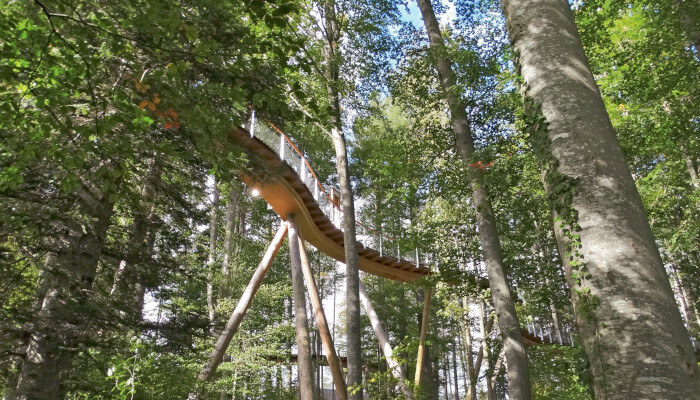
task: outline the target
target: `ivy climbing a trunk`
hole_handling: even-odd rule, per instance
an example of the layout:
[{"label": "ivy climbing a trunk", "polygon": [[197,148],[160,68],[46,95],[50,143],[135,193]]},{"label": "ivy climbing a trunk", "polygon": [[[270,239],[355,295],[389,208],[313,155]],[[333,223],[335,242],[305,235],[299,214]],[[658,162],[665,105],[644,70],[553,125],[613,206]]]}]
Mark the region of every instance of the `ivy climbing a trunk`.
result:
[{"label": "ivy climbing a trunk", "polygon": [[585,56],[568,2],[563,0],[504,0],[502,4],[510,37],[516,56],[514,61],[522,78],[526,123],[539,161],[554,220],[556,238],[569,282],[581,337],[590,362],[596,399],[629,399],[634,398],[697,399],[700,387],[695,356],[681,318],[640,198]]}]

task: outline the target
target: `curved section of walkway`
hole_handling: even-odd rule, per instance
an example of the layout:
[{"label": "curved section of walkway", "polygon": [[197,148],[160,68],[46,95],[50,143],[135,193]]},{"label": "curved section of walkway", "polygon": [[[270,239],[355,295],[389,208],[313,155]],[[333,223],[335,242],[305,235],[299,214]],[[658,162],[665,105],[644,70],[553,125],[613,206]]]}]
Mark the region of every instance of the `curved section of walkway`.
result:
[{"label": "curved section of walkway", "polygon": [[[320,251],[341,262],[345,261],[343,232],[328,218],[319,205],[319,193],[312,193],[296,171],[280,158],[279,154],[262,140],[252,135],[246,129],[236,128],[230,134],[230,138],[245,149],[251,156],[256,158],[272,170],[279,170],[267,182],[260,182],[249,176],[243,176],[244,183],[252,189],[257,190],[260,194],[282,219],[286,220],[290,214],[294,215],[302,237]],[[365,247],[358,240],[358,250],[360,269],[367,273],[402,282],[410,282],[427,276],[430,272],[428,266],[387,256],[374,249]],[[282,141],[288,138],[281,136]]]}]

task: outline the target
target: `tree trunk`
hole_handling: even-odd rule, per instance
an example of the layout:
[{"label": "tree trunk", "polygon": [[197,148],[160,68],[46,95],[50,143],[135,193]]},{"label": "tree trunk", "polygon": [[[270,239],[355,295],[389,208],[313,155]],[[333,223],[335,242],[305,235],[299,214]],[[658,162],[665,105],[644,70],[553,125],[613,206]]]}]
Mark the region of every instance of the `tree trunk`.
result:
[{"label": "tree trunk", "polygon": [[306,298],[304,288],[304,280],[301,267],[300,250],[298,244],[298,233],[295,224],[288,224],[289,236],[288,240],[290,253],[290,259],[292,275],[292,283],[294,303],[294,315],[296,335],[299,393],[302,399],[307,399],[311,400],[315,399],[316,390],[314,389],[313,368],[311,356],[307,313],[306,312]]},{"label": "tree trunk", "polygon": [[213,268],[216,258],[217,227],[218,223],[217,213],[219,205],[219,194],[216,180],[214,177],[213,189],[210,213],[209,240],[209,248],[207,266],[207,285],[206,289],[207,311],[208,318],[211,332],[214,332],[216,316],[216,297],[214,292],[213,275]]},{"label": "tree trunk", "polygon": [[698,398],[700,382],[691,344],[677,307],[643,207],[585,56],[568,2],[563,0],[504,0],[502,4],[519,71],[523,78],[526,120],[543,172],[542,176],[552,209],[556,236],[571,291],[581,337],[590,362],[596,399],[607,399],[654,398]]},{"label": "tree trunk", "polygon": [[492,301],[498,317],[498,324],[506,350],[509,395],[514,398],[526,400],[531,397],[527,359],[520,326],[506,276],[496,222],[489,194],[484,184],[483,174],[480,168],[472,166],[476,161],[474,157],[475,148],[465,107],[456,91],[456,80],[451,63],[447,57],[446,50],[430,0],[418,0],[419,5],[430,41],[430,45],[440,80],[449,108],[458,152],[464,164],[470,183],[477,220],[478,231],[492,296]]},{"label": "tree trunk", "polygon": [[336,164],[339,182],[343,212],[344,244],[346,270],[347,276],[346,298],[347,352],[347,388],[357,387],[349,397],[353,400],[362,400],[362,364],[359,283],[359,262],[356,238],[354,199],[350,179],[351,174],[348,163],[346,144],[342,129],[341,114],[338,89],[339,79],[339,63],[340,59],[339,48],[340,31],[335,11],[335,1],[328,0],[323,3],[325,22],[326,45],[324,50],[327,91],[331,110],[329,120],[331,127],[332,138],[336,154]]},{"label": "tree trunk", "polygon": [[[113,211],[113,203],[97,190],[81,189],[86,192],[81,207],[88,217],[85,222],[71,221],[64,222],[63,235],[54,242],[55,253],[49,257],[39,285],[42,289],[40,307],[37,317],[26,328],[29,333],[28,343],[15,396],[16,400],[44,400],[59,399],[63,397],[66,389],[63,385],[70,370],[73,349],[85,338],[85,323],[89,316],[85,310],[89,305],[89,295],[105,242]],[[86,198],[93,199],[86,203]]]},{"label": "tree trunk", "polygon": [[146,287],[145,282],[148,265],[153,250],[155,235],[152,228],[155,206],[156,192],[155,188],[160,178],[161,170],[156,160],[152,159],[148,168],[142,188],[138,209],[134,216],[133,229],[129,239],[131,246],[129,252],[124,259],[120,261],[119,266],[115,274],[110,296],[124,309],[125,313],[133,322],[141,322]]},{"label": "tree trunk", "polygon": [[696,189],[700,188],[700,179],[698,175],[697,169],[692,159],[688,153],[687,149],[682,146],[681,149],[681,154],[683,158],[690,177],[690,182],[692,186]]},{"label": "tree trunk", "polygon": [[454,341],[452,343],[452,363],[454,387],[454,396],[455,400],[460,400],[459,393],[459,388],[458,373],[456,355],[456,347]]},{"label": "tree trunk", "polygon": [[235,186],[235,182],[231,182],[228,202],[225,215],[226,220],[224,242],[224,251],[221,270],[223,279],[229,276],[230,270],[230,265],[233,248],[233,238],[236,220],[239,209],[238,204],[238,195]]},{"label": "tree trunk", "polygon": [[[348,400],[347,389],[339,359],[336,353],[333,341],[322,306],[321,300],[306,253],[303,242],[300,236],[297,236],[297,246],[300,256],[300,264],[306,284],[311,302],[318,330],[326,353],[326,357],[331,371],[334,384],[336,388],[336,393],[339,400]],[[294,223],[290,217],[290,230]],[[290,240],[292,239],[290,234]]]},{"label": "tree trunk", "polygon": [[464,327],[463,331],[465,346],[464,353],[465,351],[466,357],[467,399],[470,400],[476,400],[476,385],[478,377],[478,373],[479,369],[475,367],[473,356],[472,347],[471,325],[468,313],[469,311],[468,303],[465,302],[467,305],[465,309],[466,315],[462,322]]},{"label": "tree trunk", "polygon": [[[483,301],[480,304],[480,327],[482,334],[482,358],[485,371],[486,392],[486,396],[487,400],[494,400],[493,392],[490,385],[492,373],[490,363],[490,354],[487,338],[489,334],[485,321],[487,317],[486,318],[485,311],[485,307]],[[478,368],[477,373],[481,370]]]},{"label": "tree trunk", "polygon": [[383,354],[391,371],[393,376],[397,379],[400,391],[408,399],[412,399],[412,394],[406,384],[406,375],[394,356],[388,336],[384,330],[380,320],[376,312],[362,283],[361,282],[359,287],[360,298],[363,306],[369,319],[378,341]]}]

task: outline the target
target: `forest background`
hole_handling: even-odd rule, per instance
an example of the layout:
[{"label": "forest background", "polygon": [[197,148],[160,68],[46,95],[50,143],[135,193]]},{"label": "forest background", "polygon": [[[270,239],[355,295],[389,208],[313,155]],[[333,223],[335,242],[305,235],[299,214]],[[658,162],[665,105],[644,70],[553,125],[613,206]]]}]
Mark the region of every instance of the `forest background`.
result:
[{"label": "forest background", "polygon": [[[39,331],[51,337],[49,353],[62,355],[51,367],[59,398],[80,399],[186,398],[196,384],[199,371],[280,220],[239,181],[240,172],[251,169],[245,152],[227,139],[232,127],[247,125],[251,108],[287,133],[307,156],[324,184],[338,186],[334,146],[327,134],[336,112],[327,92],[327,2],[291,1],[19,1],[3,0],[0,9],[0,380],[4,399],[14,399],[29,341]],[[411,1],[332,1],[338,32],[338,91],[359,221],[397,239],[403,253],[426,253],[435,264],[426,385],[420,395],[429,398],[505,398],[507,385],[500,338],[490,294],[473,276],[486,277],[469,181],[455,148],[448,110],[417,8]],[[571,5],[584,49],[643,203],[689,336],[696,337],[700,329],[700,158],[698,62],[698,6],[691,1],[577,0]],[[521,324],[545,324],[554,336],[571,334],[574,345],[547,345],[527,348],[533,399],[592,399],[592,375],[574,323],[575,314],[552,226],[552,218],[521,99],[521,80],[515,70],[500,3],[487,0],[461,0],[434,5],[457,82],[455,91],[466,105],[476,148],[474,167],[481,171],[493,205],[507,273]],[[288,250],[282,248],[207,393],[213,398],[296,398],[296,374],[289,357],[295,347]],[[411,378],[421,313],[420,288],[363,274],[363,282]],[[311,250],[310,260],[325,302],[334,306],[332,326],[341,355],[345,344],[344,270],[329,257]],[[387,369],[367,318],[360,321],[365,393],[373,399],[398,398],[394,378]],[[317,367],[317,381],[330,389],[330,374]],[[320,337],[312,330],[312,347],[320,351]]]}]

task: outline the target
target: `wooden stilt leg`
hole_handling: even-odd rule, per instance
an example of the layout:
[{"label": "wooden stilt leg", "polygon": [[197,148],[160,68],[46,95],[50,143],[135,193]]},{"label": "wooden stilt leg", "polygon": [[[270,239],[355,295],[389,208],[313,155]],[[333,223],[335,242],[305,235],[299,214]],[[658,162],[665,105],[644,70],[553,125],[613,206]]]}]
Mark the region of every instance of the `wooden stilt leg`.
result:
[{"label": "wooden stilt leg", "polygon": [[417,358],[415,378],[415,385],[418,386],[420,385],[421,377],[423,366],[424,359],[425,343],[427,337],[428,321],[429,314],[430,308],[431,292],[431,288],[426,288],[424,295],[424,305],[422,318],[420,335],[418,351]]},{"label": "wooden stilt leg", "polygon": [[310,341],[308,327],[308,321],[306,311],[306,302],[300,257],[300,250],[298,244],[298,231],[291,215],[287,221],[289,233],[289,239],[290,259],[292,275],[292,285],[293,289],[297,351],[297,356],[300,399],[315,399],[315,395],[313,375],[313,369],[310,348]]},{"label": "wooden stilt leg", "polygon": [[361,302],[370,321],[381,348],[390,370],[399,383],[399,388],[404,395],[409,399],[413,398],[413,395],[406,385],[405,383],[406,379],[404,372],[394,357],[392,348],[387,335],[371,302],[364,286],[362,283],[360,283],[359,290]]},{"label": "wooden stilt leg", "polygon": [[[330,333],[316,285],[308,260],[304,247],[302,238],[298,237],[299,252],[301,257],[301,263],[302,269],[317,323],[317,327],[319,330],[326,355],[336,389],[336,393],[339,400],[347,400],[348,396],[346,384],[342,371],[339,360],[336,354],[332,337]],[[290,218],[290,231],[294,223]]]},{"label": "wooden stilt leg", "polygon": [[199,377],[200,381],[209,381],[215,372],[223,357],[249,306],[263,279],[267,273],[275,256],[276,255],[287,232],[287,225],[282,223],[273,240],[268,247],[264,256],[234,310],[224,330],[219,337],[207,362],[200,372]]}]

